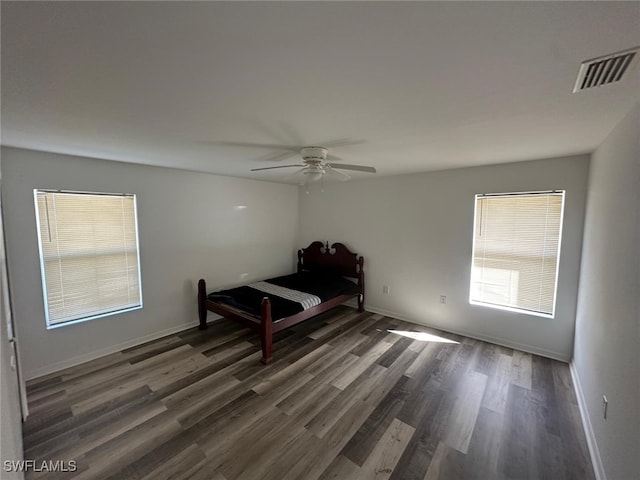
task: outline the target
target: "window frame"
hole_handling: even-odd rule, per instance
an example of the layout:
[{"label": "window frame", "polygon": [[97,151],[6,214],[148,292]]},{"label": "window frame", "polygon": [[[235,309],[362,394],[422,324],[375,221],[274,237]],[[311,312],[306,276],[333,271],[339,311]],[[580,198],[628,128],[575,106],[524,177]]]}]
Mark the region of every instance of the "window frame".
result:
[{"label": "window frame", "polygon": [[[142,309],[143,307],[142,282],[141,277],[139,231],[138,225],[137,194],[99,192],[53,189],[35,188],[33,191],[38,248],[41,280],[46,327],[47,330],[55,329],[120,314]],[[111,197],[132,197],[133,201],[133,208],[135,232],[135,239],[137,258],[138,289],[139,291],[139,305],[116,309],[109,311],[85,316],[65,321],[52,323],[50,319],[49,305],[44,253],[42,243],[42,232],[40,226],[40,219],[38,203],[38,193],[68,194],[75,195],[108,196]]]},{"label": "window frame", "polygon": [[[566,195],[566,190],[544,190],[540,191],[533,191],[474,194],[474,208],[473,223],[472,246],[469,279],[469,303],[472,305],[516,313],[551,319],[555,318],[558,294],[559,268],[562,248],[562,244]],[[553,303],[551,313],[547,313],[528,309],[476,300],[472,298],[473,292],[473,274],[476,244],[476,236],[478,200],[481,198],[492,197],[531,196],[537,195],[557,195],[561,196],[561,201],[558,236],[558,246],[555,271]]]}]

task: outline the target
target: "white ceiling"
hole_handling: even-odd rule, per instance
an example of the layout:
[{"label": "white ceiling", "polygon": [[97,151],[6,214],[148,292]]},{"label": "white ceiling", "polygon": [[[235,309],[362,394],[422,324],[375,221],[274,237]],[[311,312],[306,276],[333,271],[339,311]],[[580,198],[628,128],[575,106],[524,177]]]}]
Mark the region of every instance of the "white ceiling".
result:
[{"label": "white ceiling", "polygon": [[[248,172],[252,168],[278,165],[268,159],[282,150],[224,145],[224,141],[304,145],[342,139],[363,140],[358,144],[331,149],[347,163],[376,166],[380,175],[386,175],[568,155],[593,151],[640,97],[640,67],[623,82],[576,94],[572,92],[580,61],[640,45],[640,2],[406,2],[2,2],[2,144],[78,155],[260,179],[282,180],[290,170]],[[356,179],[371,175],[357,172]],[[281,163],[297,163],[297,157]]]}]

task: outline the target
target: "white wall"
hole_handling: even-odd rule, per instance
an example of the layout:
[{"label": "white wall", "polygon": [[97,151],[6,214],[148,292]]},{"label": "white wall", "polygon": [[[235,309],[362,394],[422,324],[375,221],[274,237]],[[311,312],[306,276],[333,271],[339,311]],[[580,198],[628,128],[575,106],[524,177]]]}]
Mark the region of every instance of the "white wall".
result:
[{"label": "white wall", "polygon": [[[589,157],[585,155],[561,159],[554,159],[390,177],[328,185],[323,193],[313,189],[309,195],[300,189],[301,244],[316,239],[343,242],[365,257],[366,285],[366,308],[408,320],[565,360],[571,359]],[[470,305],[468,301],[473,229],[474,195],[480,193],[544,190],[566,189],[564,228],[562,243],[556,318],[548,319]],[[390,295],[382,295],[382,285],[390,285]],[[447,295],[447,304],[439,304],[439,295]]]},{"label": "white wall", "polygon": [[[247,280],[293,272],[298,239],[298,192],[295,186],[256,181],[10,148],[2,148],[3,198],[8,259],[15,321],[21,344],[22,362],[26,378],[31,378],[193,325],[197,320],[196,285],[199,278],[206,278],[210,288],[234,284]],[[142,282],[144,309],[47,331],[45,325],[33,199],[33,188],[137,193]]]},{"label": "white wall", "polygon": [[[637,479],[640,474],[640,317],[640,178],[640,105],[636,105],[630,113],[614,130],[592,156],[584,236],[580,286],[577,314],[573,369],[579,388],[579,393],[588,413],[587,434],[593,445],[597,444],[601,465],[596,465],[596,470],[603,471],[610,480]],[[607,420],[602,419],[602,394],[607,396],[609,403]]]}]

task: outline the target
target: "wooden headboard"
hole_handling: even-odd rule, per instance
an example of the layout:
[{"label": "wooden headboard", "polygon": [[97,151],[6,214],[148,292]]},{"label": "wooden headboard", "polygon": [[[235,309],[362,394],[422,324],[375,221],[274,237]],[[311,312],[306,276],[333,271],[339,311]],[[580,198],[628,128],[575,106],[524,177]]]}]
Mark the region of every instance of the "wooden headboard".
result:
[{"label": "wooden headboard", "polygon": [[298,251],[298,272],[305,271],[324,271],[333,272],[343,276],[355,278],[361,280],[363,276],[363,268],[364,258],[352,252],[342,243],[333,243],[329,249],[328,241],[325,244],[319,241],[314,241],[309,246]]}]

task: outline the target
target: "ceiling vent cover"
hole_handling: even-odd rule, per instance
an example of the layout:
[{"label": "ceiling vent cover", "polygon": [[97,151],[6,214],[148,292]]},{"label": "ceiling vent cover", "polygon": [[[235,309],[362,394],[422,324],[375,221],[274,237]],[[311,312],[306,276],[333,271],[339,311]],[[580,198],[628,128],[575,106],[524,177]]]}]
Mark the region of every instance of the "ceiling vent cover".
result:
[{"label": "ceiling vent cover", "polygon": [[592,88],[617,82],[621,80],[631,65],[638,52],[638,47],[597,58],[583,62],[581,65],[573,92],[576,92]]}]

